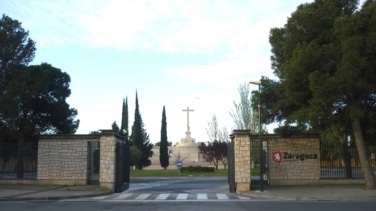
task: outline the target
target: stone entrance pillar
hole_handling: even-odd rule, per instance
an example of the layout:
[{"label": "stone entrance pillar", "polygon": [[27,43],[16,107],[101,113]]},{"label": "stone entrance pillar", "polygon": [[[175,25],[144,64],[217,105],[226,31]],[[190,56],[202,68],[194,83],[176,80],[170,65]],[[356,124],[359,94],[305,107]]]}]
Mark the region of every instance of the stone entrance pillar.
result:
[{"label": "stone entrance pillar", "polygon": [[235,176],[236,190],[237,192],[246,191],[250,191],[251,172],[250,149],[250,130],[234,130],[233,133],[234,137],[233,142],[234,140],[234,146],[235,168]]}]

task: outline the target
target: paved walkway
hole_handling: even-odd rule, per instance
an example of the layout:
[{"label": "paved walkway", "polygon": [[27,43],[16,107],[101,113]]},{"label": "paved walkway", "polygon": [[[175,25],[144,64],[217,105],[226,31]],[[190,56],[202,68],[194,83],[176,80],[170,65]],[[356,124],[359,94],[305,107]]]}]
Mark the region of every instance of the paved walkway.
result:
[{"label": "paved walkway", "polygon": [[[365,190],[363,185],[329,185],[327,186],[265,186],[263,192],[255,190],[239,193],[239,195],[246,196],[256,199],[274,199],[278,200],[319,201],[376,201],[376,190]],[[97,197],[112,194],[109,192],[100,190],[98,186],[60,186],[38,185],[0,185],[0,201],[10,201],[33,200],[56,200],[89,197]]]},{"label": "paved walkway", "polygon": [[40,185],[0,185],[0,201],[11,201],[34,200],[56,200],[74,198],[88,197],[95,196],[99,196],[111,194],[111,192],[100,190],[98,186],[93,185],[83,186],[62,186]]},{"label": "paved walkway", "polygon": [[239,193],[245,196],[250,196],[251,198],[266,199],[288,200],[303,201],[376,201],[376,190],[365,190],[364,185],[322,185],[318,186],[265,186],[263,192],[260,192],[260,190],[252,190],[254,191]]}]

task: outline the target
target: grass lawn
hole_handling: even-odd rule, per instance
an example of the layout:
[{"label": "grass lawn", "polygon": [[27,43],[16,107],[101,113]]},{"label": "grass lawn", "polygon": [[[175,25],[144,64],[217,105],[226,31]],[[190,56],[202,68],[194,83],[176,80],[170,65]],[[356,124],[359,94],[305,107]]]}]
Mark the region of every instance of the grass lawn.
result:
[{"label": "grass lawn", "polygon": [[[179,171],[176,167],[172,169],[168,169],[164,170],[165,169],[157,170],[131,170],[130,172],[130,176],[133,177],[172,177],[179,176]],[[191,172],[181,173],[180,176],[226,176],[228,175],[227,170],[221,169],[220,169],[213,172]]]}]

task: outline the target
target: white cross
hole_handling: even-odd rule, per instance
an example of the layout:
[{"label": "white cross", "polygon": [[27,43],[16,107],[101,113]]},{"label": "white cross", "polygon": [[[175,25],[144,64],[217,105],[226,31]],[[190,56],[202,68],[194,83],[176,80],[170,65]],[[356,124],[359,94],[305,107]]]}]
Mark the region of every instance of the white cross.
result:
[{"label": "white cross", "polygon": [[193,109],[189,109],[189,107],[186,108],[188,109],[184,109],[181,111],[186,112],[187,112],[187,133],[190,133],[189,120],[189,112],[191,111],[195,111]]}]

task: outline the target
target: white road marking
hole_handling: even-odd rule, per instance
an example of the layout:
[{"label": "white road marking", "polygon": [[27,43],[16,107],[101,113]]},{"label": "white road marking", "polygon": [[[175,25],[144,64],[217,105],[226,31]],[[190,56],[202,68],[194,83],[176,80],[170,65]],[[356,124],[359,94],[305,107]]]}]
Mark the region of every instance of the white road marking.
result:
[{"label": "white road marking", "polygon": [[124,193],[120,195],[113,199],[117,200],[120,200],[125,199],[133,195],[133,193]]},{"label": "white road marking", "polygon": [[227,195],[222,193],[217,193],[216,195],[218,199],[223,200],[228,200],[229,199]]},{"label": "white road marking", "polygon": [[136,200],[144,200],[152,194],[140,194],[139,196],[134,199]]},{"label": "white road marking", "polygon": [[197,199],[200,200],[207,200],[208,198],[207,194],[203,193],[199,193],[198,195],[197,193]]},{"label": "white road marking", "polygon": [[159,194],[157,198],[156,196],[156,200],[166,200],[170,194],[166,193],[168,194]]},{"label": "white road marking", "polygon": [[188,194],[186,193],[182,193],[178,194],[178,195],[176,199],[177,200],[186,200],[188,196]]}]

